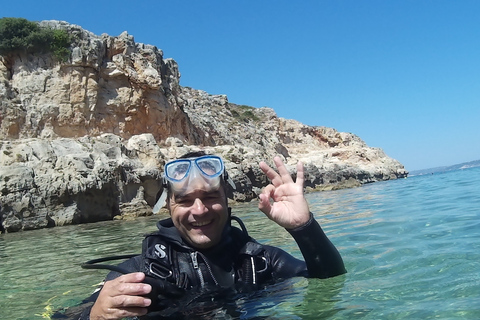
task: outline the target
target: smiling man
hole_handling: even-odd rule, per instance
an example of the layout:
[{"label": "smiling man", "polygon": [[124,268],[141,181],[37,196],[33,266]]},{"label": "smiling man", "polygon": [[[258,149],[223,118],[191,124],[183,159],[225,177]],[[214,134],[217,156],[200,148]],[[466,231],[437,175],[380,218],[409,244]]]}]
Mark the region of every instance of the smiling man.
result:
[{"label": "smiling man", "polygon": [[168,181],[167,188],[169,194],[167,204],[173,223],[185,241],[193,247],[200,249],[206,249],[219,243],[222,235],[220,231],[224,229],[229,217],[225,183],[225,177],[221,177],[225,171],[222,159],[216,156],[205,155],[190,159],[191,153],[188,157],[168,162],[165,166],[165,177]]},{"label": "smiling man", "polygon": [[[287,230],[296,241],[306,261],[297,259],[279,248],[260,244],[249,236],[241,220],[231,215],[226,192],[229,179],[222,158],[200,152],[196,152],[166,163],[164,171],[164,190],[155,207],[162,206],[166,201],[171,217],[158,222],[158,231],[145,237],[142,248],[142,254],[134,257],[116,267],[114,272],[109,273],[102,288],[89,299],[95,303],[81,314],[80,319],[120,319],[126,317],[141,317],[154,311],[158,317],[172,315],[168,311],[172,303],[190,292],[207,292],[222,289],[228,289],[241,291],[258,289],[262,286],[296,276],[323,278],[333,277],[346,272],[340,254],[324,233],[310,211],[303,192],[304,175],[302,162],[297,164],[297,177],[295,182],[278,156],[273,159],[278,172],[261,161],[260,168],[272,182],[259,195],[259,209],[270,219]],[[238,221],[242,229],[230,225],[232,220]]]}]

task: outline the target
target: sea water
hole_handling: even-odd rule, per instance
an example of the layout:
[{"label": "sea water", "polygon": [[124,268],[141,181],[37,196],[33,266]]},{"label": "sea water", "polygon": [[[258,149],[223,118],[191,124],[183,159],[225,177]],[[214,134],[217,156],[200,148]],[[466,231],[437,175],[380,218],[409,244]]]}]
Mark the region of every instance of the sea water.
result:
[{"label": "sea water", "polygon": [[[237,311],[233,317],[224,315],[220,309],[207,318],[272,319],[480,319],[480,167],[462,170],[370,184],[358,188],[306,194],[311,210],[343,257],[348,274],[324,280],[295,278],[274,285],[253,296],[240,298],[233,302]],[[154,231],[156,220],[163,217],[154,216],[130,221],[114,221],[0,235],[0,319],[48,319],[54,311],[75,305],[90,294],[105,275],[105,271],[80,269],[80,264],[90,259],[111,255],[139,252],[143,234]],[[287,232],[270,221],[256,208],[257,204],[253,202],[234,206],[233,212],[244,220],[251,235],[260,242],[281,247],[296,256],[301,257],[299,250]]]}]

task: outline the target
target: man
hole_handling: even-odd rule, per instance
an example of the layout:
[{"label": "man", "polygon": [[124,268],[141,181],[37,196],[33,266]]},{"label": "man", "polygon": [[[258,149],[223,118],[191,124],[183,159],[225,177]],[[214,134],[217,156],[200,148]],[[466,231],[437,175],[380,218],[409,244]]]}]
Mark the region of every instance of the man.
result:
[{"label": "man", "polygon": [[120,319],[126,317],[140,317],[153,310],[160,311],[168,309],[169,304],[161,301],[172,301],[191,291],[206,292],[220,288],[233,288],[239,290],[250,290],[283,279],[299,276],[322,278],[332,277],[346,272],[341,256],[311,214],[303,192],[304,170],[302,162],[297,163],[297,177],[295,182],[278,156],[274,158],[278,173],[264,162],[259,163],[261,169],[272,182],[259,195],[259,209],[270,219],[287,230],[297,242],[305,260],[300,261],[279,248],[259,244],[248,235],[242,224],[243,231],[230,225],[231,219],[240,220],[231,216],[226,195],[228,177],[221,158],[200,152],[188,154],[181,158],[167,163],[164,172],[164,193],[159,199],[160,204],[166,199],[171,218],[158,222],[159,231],[146,237],[141,254],[119,265],[120,272],[110,272],[91,309],[85,310],[80,319]]}]

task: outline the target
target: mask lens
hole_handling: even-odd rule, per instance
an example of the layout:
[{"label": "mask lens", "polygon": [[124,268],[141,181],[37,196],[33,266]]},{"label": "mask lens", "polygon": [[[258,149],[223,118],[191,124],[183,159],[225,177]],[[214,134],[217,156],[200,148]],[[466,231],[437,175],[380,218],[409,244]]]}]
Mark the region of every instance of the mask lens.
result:
[{"label": "mask lens", "polygon": [[180,181],[185,178],[188,174],[189,173],[191,164],[190,160],[176,160],[171,162],[170,162],[165,165],[165,173],[167,178],[171,180],[178,181]]},{"label": "mask lens", "polygon": [[[220,157],[214,156],[204,156],[199,158],[189,159],[179,159],[169,162],[165,166],[165,174],[166,178],[172,182],[180,182],[186,179],[190,174],[195,176],[195,172],[197,171],[206,178],[210,179],[215,178],[219,176],[223,173],[224,169],[223,162]],[[191,166],[194,165],[194,168]]]},{"label": "mask lens", "polygon": [[195,160],[195,162],[197,166],[203,174],[209,177],[215,177],[219,175],[223,172],[223,163],[221,159],[217,157],[213,156],[208,156],[204,157],[201,157]]}]

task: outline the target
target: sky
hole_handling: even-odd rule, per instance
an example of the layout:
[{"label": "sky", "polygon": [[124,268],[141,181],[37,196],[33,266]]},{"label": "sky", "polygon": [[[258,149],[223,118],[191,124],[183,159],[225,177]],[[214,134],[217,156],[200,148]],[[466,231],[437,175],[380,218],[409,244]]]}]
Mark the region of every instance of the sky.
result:
[{"label": "sky", "polygon": [[225,94],[231,103],[274,109],[279,117],[297,120],[307,125],[330,127],[357,135],[370,146],[383,149],[387,155],[400,161],[409,171],[456,164],[480,159],[480,1],[364,0],[299,1],[247,0],[117,1],[89,0],[80,1],[16,0],[3,2],[0,8],[0,17],[19,17],[34,21],[61,20],[77,25],[98,35],[105,33],[115,37],[125,31],[134,36],[135,42],[154,45],[163,50],[165,58],[172,58],[178,63],[181,74],[180,84],[214,94]]}]

